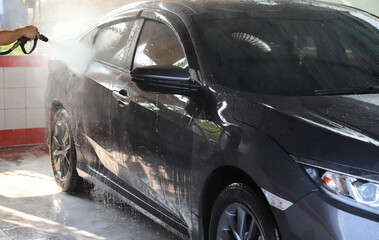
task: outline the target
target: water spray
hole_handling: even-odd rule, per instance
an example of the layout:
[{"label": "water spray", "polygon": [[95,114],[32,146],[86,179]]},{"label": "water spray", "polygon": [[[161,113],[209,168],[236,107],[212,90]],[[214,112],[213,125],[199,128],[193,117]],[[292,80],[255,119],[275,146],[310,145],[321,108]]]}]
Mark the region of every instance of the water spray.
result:
[{"label": "water spray", "polygon": [[25,46],[30,39],[25,37],[22,37],[19,39],[17,41],[10,49],[4,52],[0,52],[0,55],[6,55],[10,53],[18,47],[20,46],[24,54],[28,54],[32,53],[35,49],[37,45],[37,41],[40,40],[44,42],[48,42],[48,38],[41,34],[39,34],[39,38],[35,38],[34,41],[32,49],[28,52],[26,51]]}]

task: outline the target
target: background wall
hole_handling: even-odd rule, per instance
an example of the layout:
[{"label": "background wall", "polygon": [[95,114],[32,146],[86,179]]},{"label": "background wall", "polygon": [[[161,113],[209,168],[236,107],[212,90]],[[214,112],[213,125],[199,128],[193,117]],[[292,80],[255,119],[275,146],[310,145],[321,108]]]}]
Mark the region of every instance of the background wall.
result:
[{"label": "background wall", "polygon": [[323,0],[326,2],[330,2],[342,4],[359,8],[369,12],[377,16],[379,16],[379,0]]},{"label": "background wall", "polygon": [[34,20],[32,23],[38,26],[46,35],[58,40],[66,38],[82,32],[95,23],[103,16],[110,12],[112,10],[131,2],[131,0],[36,0],[36,4],[33,9],[34,16]]},{"label": "background wall", "polygon": [[[44,129],[45,125],[44,100],[48,71],[48,52],[43,51],[48,44],[40,42],[37,49],[32,56],[26,56],[16,49],[11,56],[0,56],[0,146],[20,145],[41,143],[44,142]],[[58,42],[82,32],[110,11],[129,2],[128,0],[15,0],[0,0],[0,22],[3,29],[12,29],[23,26],[32,24],[38,26],[40,32],[45,35],[52,41]],[[8,50],[10,46],[0,46],[1,51]]]},{"label": "background wall", "polygon": [[23,5],[21,1],[7,0],[8,1],[2,0],[0,0],[0,14],[1,24],[2,28],[7,29],[15,28],[24,25],[28,23],[28,13],[27,15],[28,8],[24,5]]},{"label": "background wall", "polygon": [[44,94],[47,76],[47,59],[39,56],[26,57],[12,56],[0,57],[0,146],[31,144],[44,142],[43,128],[45,124],[44,111]]}]

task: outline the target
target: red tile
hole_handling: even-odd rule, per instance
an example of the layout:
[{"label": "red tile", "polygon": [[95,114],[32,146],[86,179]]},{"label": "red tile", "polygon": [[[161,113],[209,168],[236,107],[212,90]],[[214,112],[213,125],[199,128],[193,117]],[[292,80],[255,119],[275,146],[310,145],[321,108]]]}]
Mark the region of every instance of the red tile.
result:
[{"label": "red tile", "polygon": [[23,145],[34,144],[45,143],[44,130],[44,128],[36,128],[32,129],[22,129],[8,130],[4,130],[0,131],[0,146],[10,146]]},{"label": "red tile", "polygon": [[48,57],[46,56],[39,56],[35,55],[29,56],[24,56],[20,55],[22,56],[0,56],[0,67],[31,67],[44,66],[48,66]]}]

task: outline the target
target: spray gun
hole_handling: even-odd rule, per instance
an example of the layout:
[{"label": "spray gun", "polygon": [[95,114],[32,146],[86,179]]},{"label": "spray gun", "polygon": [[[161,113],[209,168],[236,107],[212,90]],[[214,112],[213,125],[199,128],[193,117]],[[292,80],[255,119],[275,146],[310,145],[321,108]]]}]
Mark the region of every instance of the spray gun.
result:
[{"label": "spray gun", "polygon": [[39,34],[39,38],[35,38],[34,41],[33,46],[29,52],[26,51],[25,46],[30,39],[25,37],[22,37],[19,39],[17,41],[10,49],[4,52],[0,52],[0,55],[6,55],[10,53],[19,46],[20,46],[24,54],[28,54],[32,53],[35,49],[36,48],[38,39],[39,39],[44,42],[48,42],[48,38],[41,34]]}]

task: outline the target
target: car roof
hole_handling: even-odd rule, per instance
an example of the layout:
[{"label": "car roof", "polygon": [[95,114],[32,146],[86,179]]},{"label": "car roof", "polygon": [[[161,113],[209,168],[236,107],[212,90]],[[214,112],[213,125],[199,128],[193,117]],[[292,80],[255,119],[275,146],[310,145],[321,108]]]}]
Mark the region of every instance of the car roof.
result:
[{"label": "car roof", "polygon": [[191,9],[198,14],[211,14],[217,12],[232,12],[239,13],[237,12],[256,11],[286,11],[290,10],[292,11],[321,10],[325,10],[326,7],[330,10],[344,11],[348,11],[349,8],[343,5],[338,4],[334,4],[322,2],[298,0],[252,0],[248,1],[234,0],[229,1],[227,0],[220,0],[216,1],[210,0],[212,1],[186,1],[174,2],[179,3]]},{"label": "car roof", "polygon": [[308,0],[205,0],[165,0],[163,1],[143,1],[131,3],[113,11],[102,19],[103,20],[116,15],[121,15],[132,10],[154,9],[165,10],[173,13],[182,19],[183,21],[188,23],[192,15],[215,15],[226,16],[242,14],[254,16],[307,19],[313,18],[322,19],[335,14],[342,14],[356,12],[364,13],[376,17],[376,16],[358,9],[340,4],[330,3],[320,1]]},{"label": "car roof", "polygon": [[198,14],[218,14],[227,13],[254,12],[280,12],[292,12],[299,11],[303,12],[310,11],[327,11],[340,12],[357,11],[358,9],[340,4],[330,3],[320,1],[304,0],[209,0],[197,0],[181,0],[177,1],[148,1],[136,2],[124,6],[115,11],[119,13],[130,10],[131,8],[138,9],[144,9],[148,8],[157,9],[163,9],[179,14],[193,15]]},{"label": "car roof", "polygon": [[152,9],[169,11],[177,16],[187,25],[191,23],[193,15],[213,16],[217,15],[221,18],[238,16],[261,17],[268,18],[310,20],[320,20],[325,21],[331,17],[335,18],[336,15],[341,15],[350,16],[358,14],[362,18],[366,19],[373,18],[377,19],[378,17],[368,12],[352,7],[333,3],[311,0],[173,0],[153,1],[150,0],[134,2],[126,5],[111,12],[102,18],[95,26],[97,26],[109,21],[109,19],[121,17],[132,11],[134,12],[148,9]]}]

